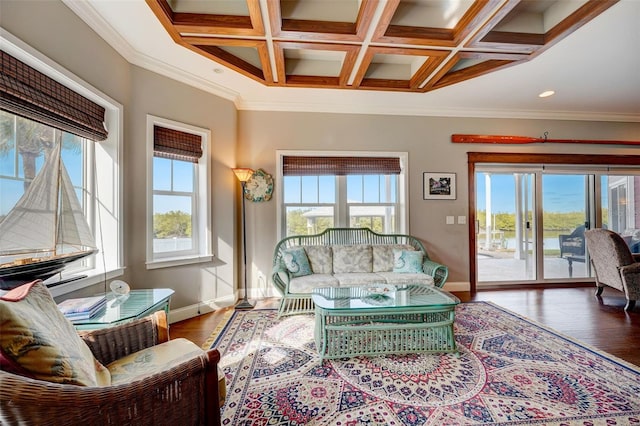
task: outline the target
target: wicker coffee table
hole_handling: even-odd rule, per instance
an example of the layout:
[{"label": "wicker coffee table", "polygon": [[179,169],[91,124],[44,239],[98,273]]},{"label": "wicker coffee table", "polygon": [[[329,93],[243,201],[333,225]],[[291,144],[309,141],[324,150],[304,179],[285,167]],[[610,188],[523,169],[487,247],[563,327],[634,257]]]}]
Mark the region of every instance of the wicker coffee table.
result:
[{"label": "wicker coffee table", "polygon": [[366,355],[375,355],[426,352],[457,352],[453,327],[456,305],[460,303],[459,299],[450,293],[431,286],[419,285],[410,285],[397,286],[382,284],[376,284],[372,286],[332,288],[317,288],[311,297],[315,305],[315,340],[321,360]]}]

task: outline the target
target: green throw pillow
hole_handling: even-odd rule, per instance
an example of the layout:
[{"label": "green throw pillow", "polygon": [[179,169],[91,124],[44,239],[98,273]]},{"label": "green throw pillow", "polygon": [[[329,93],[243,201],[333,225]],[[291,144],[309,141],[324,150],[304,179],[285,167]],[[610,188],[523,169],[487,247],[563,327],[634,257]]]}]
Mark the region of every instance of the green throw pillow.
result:
[{"label": "green throw pillow", "polygon": [[419,273],[423,272],[422,268],[423,258],[423,253],[420,251],[394,250],[394,267],[393,272],[402,273]]},{"label": "green throw pillow", "polygon": [[299,277],[308,275],[312,274],[312,270],[306,253],[303,247],[294,247],[285,250],[283,254],[283,259],[286,266],[289,271],[293,277]]}]

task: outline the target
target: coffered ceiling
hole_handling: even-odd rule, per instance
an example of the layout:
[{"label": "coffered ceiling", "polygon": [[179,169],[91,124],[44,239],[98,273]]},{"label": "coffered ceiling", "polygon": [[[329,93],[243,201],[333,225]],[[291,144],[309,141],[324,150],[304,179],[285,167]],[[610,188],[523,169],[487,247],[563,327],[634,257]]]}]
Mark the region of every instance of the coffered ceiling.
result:
[{"label": "coffered ceiling", "polygon": [[[472,117],[497,117],[626,121],[640,121],[640,55],[635,54],[640,44],[640,0],[238,0],[61,0],[130,63],[233,101],[238,110],[293,111]],[[555,96],[542,99],[537,95],[544,90],[555,90]]]},{"label": "coffered ceiling", "polygon": [[617,0],[346,0],[219,0],[214,1],[184,0],[145,0],[175,42],[267,86],[423,92],[437,89],[530,60],[613,5]]}]

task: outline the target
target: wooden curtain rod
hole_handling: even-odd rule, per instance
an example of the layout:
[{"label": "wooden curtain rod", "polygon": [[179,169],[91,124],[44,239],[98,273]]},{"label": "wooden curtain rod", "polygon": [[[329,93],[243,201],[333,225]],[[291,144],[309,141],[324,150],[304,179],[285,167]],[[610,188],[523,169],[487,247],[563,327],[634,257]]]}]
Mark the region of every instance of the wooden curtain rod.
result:
[{"label": "wooden curtain rod", "polygon": [[585,144],[625,145],[640,145],[640,141],[635,141],[629,140],[625,141],[619,140],[590,140],[568,139],[554,139],[548,138],[546,132],[544,137],[538,138],[518,136],[486,135],[476,135],[454,134],[452,136],[452,143],[473,143],[496,144],[519,144],[542,143],[562,143]]}]

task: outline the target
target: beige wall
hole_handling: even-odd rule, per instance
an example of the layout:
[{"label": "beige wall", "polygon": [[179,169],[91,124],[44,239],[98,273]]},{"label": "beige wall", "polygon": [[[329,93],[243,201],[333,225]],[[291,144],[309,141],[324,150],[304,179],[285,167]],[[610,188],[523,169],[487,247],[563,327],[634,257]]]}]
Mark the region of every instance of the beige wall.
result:
[{"label": "beige wall", "polygon": [[[607,146],[562,144],[506,146],[455,144],[450,143],[452,133],[514,135],[537,137],[548,131],[550,137],[561,139],[638,139],[640,135],[640,123],[626,123],[538,120],[451,118],[335,114],[240,111],[239,123],[238,163],[255,169],[261,168],[276,176],[276,150],[405,151],[409,153],[409,232],[423,241],[431,257],[450,267],[449,283],[469,283],[468,225],[445,225],[445,216],[468,215],[467,152],[526,152],[604,154],[638,154],[637,148]],[[248,261],[252,273],[251,282],[254,287],[261,288],[271,269],[272,249],[277,242],[276,217],[277,204],[275,197],[267,203],[247,203]],[[422,172],[453,172],[457,174],[457,200],[422,200]]]},{"label": "beige wall", "polygon": [[[125,155],[126,164],[125,187],[125,223],[127,271],[130,281],[139,287],[169,287],[177,291],[172,301],[173,308],[196,304],[199,300],[224,299],[234,293],[234,251],[235,243],[234,210],[235,194],[240,188],[230,168],[235,166],[236,110],[233,104],[228,101],[134,66],[131,74],[132,88],[132,100],[125,115],[126,134]],[[213,263],[147,270],[145,266],[146,194],[146,114],[157,116],[212,130],[209,151],[211,171],[210,196],[213,225],[212,233],[213,251],[216,257]]]},{"label": "beige wall", "polygon": [[[39,1],[1,0],[0,5],[0,25],[13,35],[117,101],[124,105],[124,180],[124,231],[125,279],[134,288],[153,288],[170,287],[176,291],[171,303],[173,313],[179,308],[191,306],[183,315],[194,314],[199,300],[215,300],[231,303],[235,300],[236,260],[235,206],[239,191],[238,183],[230,170],[235,164],[235,146],[237,126],[237,113],[233,103],[197,89],[131,65],[114,50],[60,1]],[[204,264],[149,270],[145,267],[146,208],[146,117],[147,113],[211,130],[212,138],[209,151],[211,171],[211,200],[213,227],[212,233],[214,261]],[[93,294],[104,286],[98,285],[73,295]]]},{"label": "beige wall", "polygon": [[[468,282],[468,244],[467,227],[463,225],[445,225],[445,215],[468,215],[466,151],[475,151],[636,154],[637,150],[629,147],[560,145],[492,146],[454,145],[449,142],[452,133],[540,136],[547,130],[552,138],[613,139],[639,139],[640,124],[498,119],[478,119],[303,113],[236,111],[231,102],[129,64],[60,1],[1,0],[0,5],[0,24],[14,35],[124,105],[124,172],[125,278],[134,287],[170,287],[176,290],[171,310],[192,306],[202,300],[231,300],[241,265],[236,225],[239,217],[239,185],[228,168],[236,165],[263,169],[272,174],[276,173],[275,154],[276,149],[408,151],[409,157],[410,231],[424,242],[432,257],[451,268],[450,282]],[[216,260],[208,264],[160,269],[148,271],[145,266],[145,135],[146,113],[212,130],[212,146],[210,150],[213,245]],[[276,232],[276,199],[266,203],[247,203],[248,257],[249,282],[256,295],[271,293],[269,278],[273,248],[278,239]],[[422,175],[424,171],[455,172],[458,176],[458,192],[456,201],[422,201]]]}]

